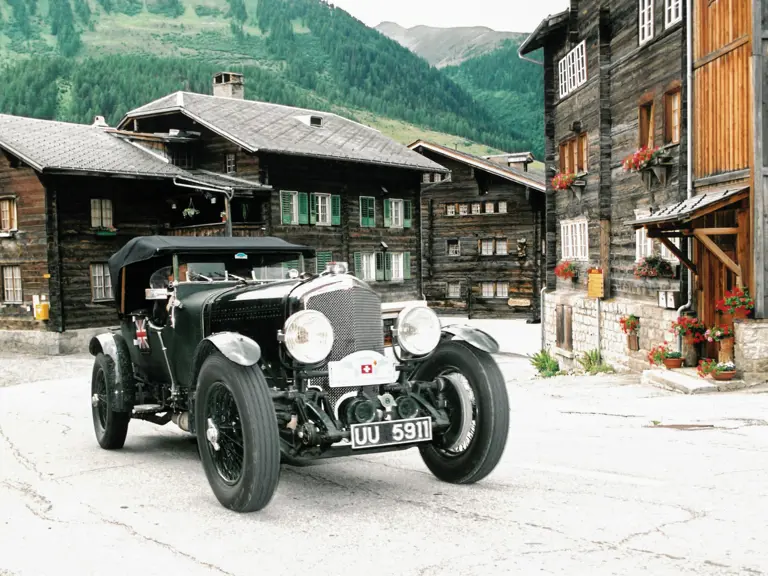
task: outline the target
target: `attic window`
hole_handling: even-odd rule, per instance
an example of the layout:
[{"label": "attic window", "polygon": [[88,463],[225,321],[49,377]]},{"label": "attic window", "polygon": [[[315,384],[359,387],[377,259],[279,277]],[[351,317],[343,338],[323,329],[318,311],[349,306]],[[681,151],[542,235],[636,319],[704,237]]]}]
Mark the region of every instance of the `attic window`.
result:
[{"label": "attic window", "polygon": [[314,116],[310,116],[310,125],[314,127],[322,127],[323,123],[323,118],[320,116],[316,116],[312,115]]}]

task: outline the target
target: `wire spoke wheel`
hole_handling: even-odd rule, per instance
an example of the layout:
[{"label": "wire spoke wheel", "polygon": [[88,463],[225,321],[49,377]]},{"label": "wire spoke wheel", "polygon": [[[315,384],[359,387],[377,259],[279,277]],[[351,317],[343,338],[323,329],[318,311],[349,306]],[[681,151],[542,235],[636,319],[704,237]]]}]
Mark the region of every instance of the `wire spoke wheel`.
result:
[{"label": "wire spoke wheel", "polygon": [[230,485],[236,484],[240,479],[243,473],[244,451],[244,444],[240,412],[235,398],[230,389],[221,382],[216,382],[210,387],[206,400],[205,412],[207,447],[217,472],[223,481]]},{"label": "wire spoke wheel", "polygon": [[436,445],[436,449],[447,457],[455,457],[465,452],[470,447],[475,436],[478,416],[474,390],[466,376],[462,374],[460,370],[454,367],[450,367],[438,374],[449,383],[445,391],[446,403],[446,409],[451,425],[444,435],[442,445]]},{"label": "wire spoke wheel", "polygon": [[107,389],[105,373],[102,369],[99,369],[96,376],[95,387],[95,395],[97,402],[94,408],[100,425],[102,429],[106,429],[107,425],[107,412],[108,408],[107,397]]}]

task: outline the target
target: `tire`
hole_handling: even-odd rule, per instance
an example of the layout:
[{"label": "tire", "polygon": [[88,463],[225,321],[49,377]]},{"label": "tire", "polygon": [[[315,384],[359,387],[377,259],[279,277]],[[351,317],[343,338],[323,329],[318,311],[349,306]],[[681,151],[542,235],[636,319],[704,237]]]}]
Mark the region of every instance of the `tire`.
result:
[{"label": "tire", "polygon": [[[92,380],[91,391],[93,424],[97,440],[101,447],[108,450],[121,449],[124,445],[131,416],[130,412],[114,412],[109,400],[115,388],[115,364],[111,358],[100,352],[96,355],[92,373]],[[98,401],[94,404],[94,395]]]},{"label": "tire", "polygon": [[[456,484],[468,484],[477,482],[492,472],[502,457],[507,441],[509,429],[509,399],[504,379],[498,366],[491,355],[462,341],[448,341],[440,344],[434,353],[416,372],[415,378],[424,381],[431,381],[438,377],[453,373],[460,373],[466,380],[472,393],[463,397],[474,397],[474,412],[469,404],[474,416],[474,431],[464,451],[450,451],[445,449],[445,440],[449,433],[436,437],[431,444],[419,445],[419,451],[426,466],[440,480]],[[453,405],[450,433],[464,428],[455,415],[468,403],[462,401],[457,391],[448,389],[446,393],[450,409]],[[451,376],[452,385],[456,385],[456,376]]]},{"label": "tire", "polygon": [[[277,487],[280,471],[280,458],[279,437],[273,403],[265,377],[258,366],[246,367],[235,364],[216,351],[206,358],[198,375],[195,408],[196,431],[202,465],[212,490],[222,506],[241,513],[261,510],[270,502]],[[209,439],[209,417],[217,429],[219,451]],[[242,461],[237,465],[238,456]]]}]

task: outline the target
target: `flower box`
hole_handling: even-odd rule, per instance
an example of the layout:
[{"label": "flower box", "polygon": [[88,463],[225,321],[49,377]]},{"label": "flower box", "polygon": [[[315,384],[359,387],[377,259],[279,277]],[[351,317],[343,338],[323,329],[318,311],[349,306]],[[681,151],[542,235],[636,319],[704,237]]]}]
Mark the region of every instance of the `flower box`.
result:
[{"label": "flower box", "polygon": [[95,231],[95,235],[98,236],[116,236],[117,233],[117,229],[96,229]]}]

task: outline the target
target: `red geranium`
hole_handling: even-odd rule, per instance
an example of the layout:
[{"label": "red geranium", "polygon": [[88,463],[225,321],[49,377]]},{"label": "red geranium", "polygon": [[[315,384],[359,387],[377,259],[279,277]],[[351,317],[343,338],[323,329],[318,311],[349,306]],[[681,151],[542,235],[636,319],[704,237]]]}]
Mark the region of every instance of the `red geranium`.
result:
[{"label": "red geranium", "polygon": [[552,188],[555,190],[563,190],[568,188],[575,181],[576,177],[574,173],[559,173],[551,180]]},{"label": "red geranium", "polygon": [[563,261],[555,267],[554,273],[558,278],[565,279],[570,279],[574,277],[576,273],[576,269],[574,265],[569,261]]},{"label": "red geranium", "polygon": [[647,146],[643,146],[632,154],[626,157],[623,162],[623,168],[625,172],[641,170],[657,156],[659,155],[660,147],[648,148]]}]

